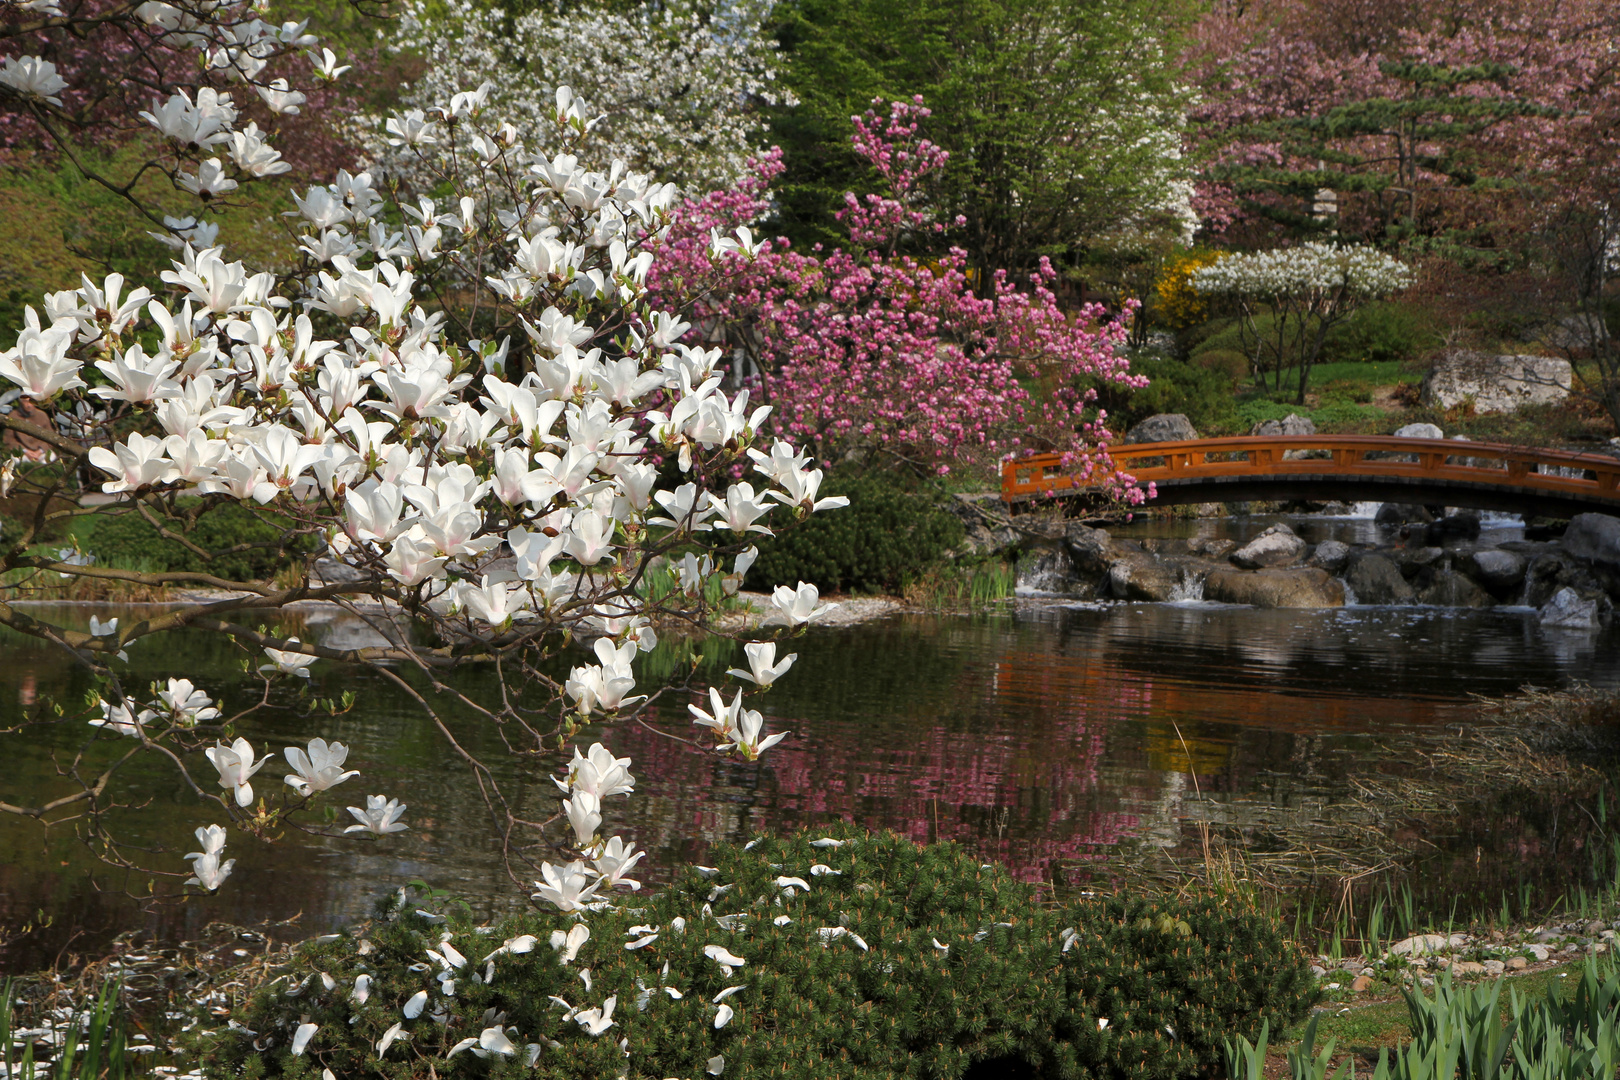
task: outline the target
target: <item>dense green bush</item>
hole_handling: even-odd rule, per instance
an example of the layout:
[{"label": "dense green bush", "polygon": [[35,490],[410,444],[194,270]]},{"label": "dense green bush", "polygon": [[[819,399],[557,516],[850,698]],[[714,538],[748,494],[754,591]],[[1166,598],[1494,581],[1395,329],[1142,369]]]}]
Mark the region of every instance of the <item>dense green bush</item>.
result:
[{"label": "dense green bush", "polygon": [[205,560],[177,541],[165,538],[139,513],[101,514],[92,516],[93,528],[87,537],[81,538],[81,547],[94,554],[100,563],[157,572],[185,572],[204,573],[233,580],[256,580],[269,578],[299,556],[314,549],[314,540],[307,536],[291,536],[288,523],[265,510],[227,502],[208,508],[194,522],[165,522],[168,531],[183,534],[191,541],[210,553],[231,552]]},{"label": "dense green bush", "polygon": [[1375,406],[1363,405],[1341,398],[1326,398],[1316,408],[1304,408],[1290,402],[1278,402],[1260,396],[1241,401],[1236,410],[1242,429],[1246,432],[1256,424],[1270,420],[1282,420],[1292,413],[1309,417],[1316,424],[1319,431],[1335,430],[1358,425],[1368,421],[1385,420],[1386,414]]},{"label": "dense green bush", "polygon": [[1412,360],[1440,346],[1444,341],[1429,313],[1419,307],[1395,301],[1368,304],[1328,331],[1323,344],[1322,361],[1360,361],[1379,362]]},{"label": "dense green bush", "polygon": [[[452,909],[428,914],[403,898],[392,913],[351,933],[304,944],[282,977],[259,990],[229,1028],[193,1034],[207,1076],[318,1078],[328,1068],[337,1076],[566,1078],[704,1076],[713,1058],[724,1057],[724,1075],[838,1078],[960,1077],[974,1063],[1024,1061],[1043,1076],[1105,1080],[1164,1080],[1213,1073],[1223,1038],[1292,1022],[1312,1004],[1314,984],[1297,949],[1284,943],[1272,923],[1207,903],[1179,906],[1113,899],[1055,909],[1036,905],[1030,888],[952,844],[920,846],[893,835],[868,835],[839,824],[818,847],[816,833],[716,850],[714,869],[690,868],[675,885],[651,897],[616,896],[617,905],[583,916],[590,934],[571,963],[559,938],[578,924],[556,911],[526,913],[480,929]],[[567,1010],[602,1007],[614,997],[613,1026],[594,1038]],[[476,1038],[512,1043],[514,1054],[481,1060],[457,1044]],[[375,1045],[396,1022],[408,1033],[378,1063]],[[289,1053],[294,1032],[304,1023],[319,1025],[302,1057]],[[447,997],[439,978],[455,962],[444,943],[466,958]],[[401,1006],[424,990],[429,1004],[418,1019],[404,1020]],[[534,935],[532,951],[487,956],[522,935]],[[728,969],[705,953],[717,945],[744,962]],[[372,980],[363,1005],[354,1000],[355,979],[364,973]],[[720,1028],[721,1004],[735,1012]]]},{"label": "dense green bush", "polygon": [[758,544],[760,554],[748,578],[751,587],[762,588],[781,583],[811,582],[822,591],[898,591],[905,579],[916,575],[962,541],[966,531],[960,519],[939,506],[939,497],[926,491],[907,491],[885,476],[847,478],[834,475],[822,485],[821,495],[843,495],[851,499],[848,507],[813,516],[776,538],[762,538]]},{"label": "dense green bush", "polygon": [[1193,360],[1194,366],[1207,370],[1220,372],[1228,378],[1234,386],[1247,381],[1251,375],[1252,361],[1248,355],[1236,349],[1209,349],[1198,354]]}]

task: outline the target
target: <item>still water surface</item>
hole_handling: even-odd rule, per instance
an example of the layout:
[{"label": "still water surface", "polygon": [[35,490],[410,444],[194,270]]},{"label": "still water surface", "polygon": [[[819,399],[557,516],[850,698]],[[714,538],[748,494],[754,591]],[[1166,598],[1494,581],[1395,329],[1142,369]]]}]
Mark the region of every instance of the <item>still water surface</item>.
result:
[{"label": "still water surface", "polygon": [[[926,839],[959,839],[1032,881],[1097,880],[1120,843],[1170,843],[1180,838],[1180,798],[1193,771],[1204,794],[1247,799],[1334,783],[1320,768],[1324,750],[1351,754],[1384,736],[1468,721],[1471,694],[1504,695],[1524,685],[1620,685],[1620,635],[1545,631],[1525,609],[1462,611],[1415,607],[1270,612],[1211,605],[1078,605],[1024,599],[989,615],[907,615],[848,629],[811,631],[792,646],[801,659],[763,701],[771,729],[794,733],[757,764],[732,764],[632,725],[605,733],[610,747],[635,759],[637,793],[609,804],[607,825],[649,849],[647,879],[656,882],[681,861],[702,860],[706,845],[840,817]],[[49,835],[13,819],[0,819],[0,926],[15,928],[43,913],[52,924],[9,943],[0,966],[11,971],[50,961],[61,949],[93,950],[120,930],[142,925],[168,939],[184,938],[218,918],[244,924],[299,917],[280,937],[317,933],[368,912],[377,895],[416,878],[466,896],[485,914],[524,902],[505,876],[475,784],[404,695],[373,675],[317,663],[314,690],[323,697],[355,689],[360,707],[338,720],[302,716],[284,689],[272,709],[249,718],[239,733],[279,754],[255,780],[260,794],[281,789],[279,749],[321,734],[351,745],[349,765],[363,772],[328,796],[340,808],[382,791],[407,802],[410,830],[377,844],[291,832],[276,846],[233,838],[236,872],[221,893],[139,914],[123,892],[144,887],[99,865],[65,827]],[[181,674],[237,707],[256,691],[230,648],[207,636],[180,634],[131,650],[132,684]],[[17,723],[25,700],[83,701],[85,677],[42,645],[11,638],[0,643],[0,725]],[[91,739],[77,730],[46,740],[38,734],[0,736],[0,799],[34,804],[65,791],[54,770]],[[164,845],[176,870],[197,826],[221,819],[159,768],[132,773],[130,786],[156,798],[129,822],[138,841]],[[558,795],[545,775],[522,776],[507,774],[521,807],[543,818]],[[684,704],[670,702],[651,725],[688,735]],[[464,736],[496,758],[492,740],[469,724]],[[119,744],[103,734],[89,753],[105,756]],[[87,625],[89,608],[50,614]],[[738,661],[713,649],[716,672]]]}]

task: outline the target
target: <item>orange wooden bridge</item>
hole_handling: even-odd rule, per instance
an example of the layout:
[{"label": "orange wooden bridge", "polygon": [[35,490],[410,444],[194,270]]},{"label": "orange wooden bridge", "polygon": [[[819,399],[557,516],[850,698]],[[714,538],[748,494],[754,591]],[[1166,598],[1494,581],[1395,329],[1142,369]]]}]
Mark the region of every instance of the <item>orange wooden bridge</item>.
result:
[{"label": "orange wooden bridge", "polygon": [[[1155,484],[1156,494],[1145,506],[1261,500],[1370,501],[1452,506],[1559,517],[1592,511],[1620,514],[1620,458],[1490,443],[1376,436],[1310,435],[1237,437],[1111,446],[1109,451],[1117,467],[1144,485]],[[1009,504],[1093,493],[1066,473],[1057,454],[1012,459],[1003,465],[1002,496]]]}]

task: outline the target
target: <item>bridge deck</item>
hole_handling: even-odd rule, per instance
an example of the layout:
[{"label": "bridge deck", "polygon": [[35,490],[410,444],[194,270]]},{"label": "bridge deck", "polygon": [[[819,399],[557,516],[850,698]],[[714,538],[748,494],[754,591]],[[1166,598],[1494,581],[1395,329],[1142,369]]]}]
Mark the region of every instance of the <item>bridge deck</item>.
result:
[{"label": "bridge deck", "polygon": [[[1145,506],[1257,500],[1376,501],[1446,505],[1560,516],[1589,511],[1620,513],[1620,460],[1607,456],[1488,443],[1370,436],[1244,436],[1240,437],[1114,446],[1109,451],[1118,469],[1157,491]],[[1064,471],[1059,454],[1046,454],[1008,461],[1003,467],[1002,498],[1010,503],[1095,493]]]}]

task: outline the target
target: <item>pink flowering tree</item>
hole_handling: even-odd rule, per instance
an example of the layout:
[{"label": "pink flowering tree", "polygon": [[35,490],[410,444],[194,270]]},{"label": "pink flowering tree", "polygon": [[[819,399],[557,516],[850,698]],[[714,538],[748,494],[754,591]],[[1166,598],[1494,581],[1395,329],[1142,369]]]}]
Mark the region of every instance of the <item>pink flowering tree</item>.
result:
[{"label": "pink flowering tree", "polygon": [[[926,180],[944,164],[948,154],[920,133],[929,112],[918,98],[855,118],[853,146],[882,179],[886,192],[847,196],[837,218],[848,231],[849,245],[833,250],[794,251],[786,239],[756,241],[748,227],[769,216],[769,186],[783,166],[775,149],[756,161],[753,173],[736,187],[685,202],[664,241],[648,284],[667,306],[689,312],[691,340],[727,348],[735,381],[752,380],[772,407],[776,432],[828,463],[854,458],[940,476],[964,467],[986,470],[1008,455],[1031,450],[1063,452],[1077,475],[1133,503],[1143,498],[1129,477],[1117,474],[1106,452],[1111,436],[1095,400],[1099,384],[1144,385],[1120,351],[1134,306],[1114,313],[1095,303],[1072,312],[1061,309],[1052,290],[1057,274],[1046,260],[1024,280],[996,270],[983,288],[964,251],[954,246],[931,258],[920,253],[940,246],[948,231],[928,210]],[[736,231],[739,240],[715,242]]]},{"label": "pink flowering tree", "polygon": [[1200,24],[1190,61],[1205,95],[1192,116],[1206,166],[1198,204],[1208,231],[1239,241],[1270,241],[1282,229],[1433,248],[1432,238],[1453,236],[1458,258],[1513,252],[1521,239],[1540,226],[1547,204],[1573,193],[1594,204],[1581,189],[1592,140],[1620,86],[1612,42],[1620,24],[1620,10],[1606,0],[1539,5],[1509,0],[1465,0],[1461,4],[1376,0],[1353,4],[1271,0],[1265,4],[1214,7]]}]

